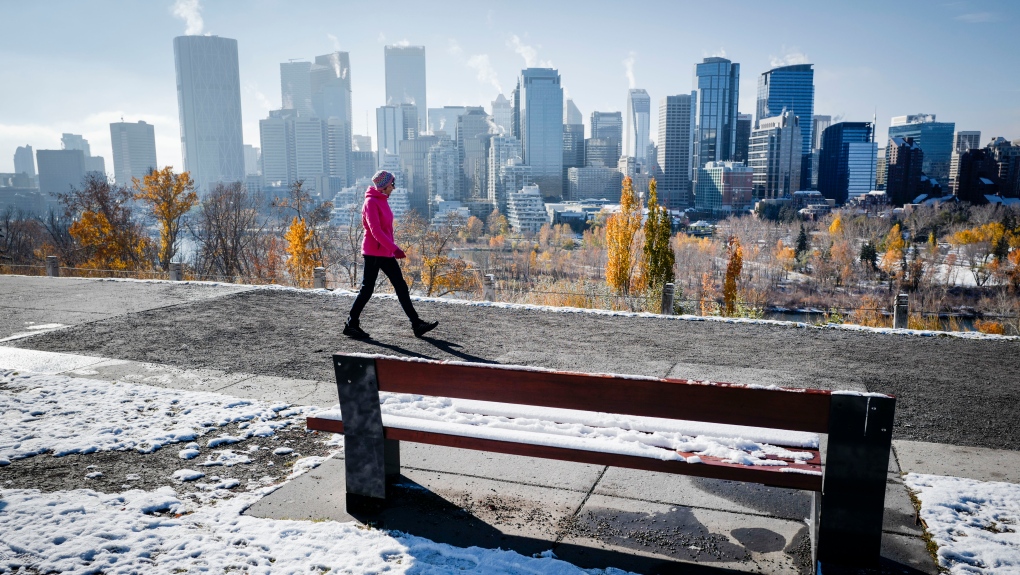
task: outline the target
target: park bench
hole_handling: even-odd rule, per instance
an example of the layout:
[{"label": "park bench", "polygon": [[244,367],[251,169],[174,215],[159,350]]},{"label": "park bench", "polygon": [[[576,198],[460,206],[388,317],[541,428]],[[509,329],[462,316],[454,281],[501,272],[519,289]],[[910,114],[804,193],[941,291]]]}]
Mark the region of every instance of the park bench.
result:
[{"label": "park bench", "polygon": [[[380,510],[386,503],[386,477],[399,474],[399,441],[403,441],[753,483],[812,492],[811,537],[813,555],[818,563],[875,568],[879,557],[895,398],[883,394],[785,388],[616,375],[572,373],[526,367],[448,362],[359,354],[333,355],[342,418],[308,417],[307,429],[345,434],[346,501],[349,511]],[[473,436],[467,424],[464,433],[383,425],[379,391],[562,409],[827,434],[828,438],[824,464],[819,450],[790,445],[791,450],[810,453],[810,459],[787,464],[747,466],[712,456],[678,452],[679,457],[669,459]]]}]

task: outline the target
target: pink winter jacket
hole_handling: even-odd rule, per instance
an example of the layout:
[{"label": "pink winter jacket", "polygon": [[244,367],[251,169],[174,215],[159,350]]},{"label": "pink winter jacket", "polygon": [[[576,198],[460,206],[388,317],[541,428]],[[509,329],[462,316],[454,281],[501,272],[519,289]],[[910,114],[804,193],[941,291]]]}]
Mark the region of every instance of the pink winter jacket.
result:
[{"label": "pink winter jacket", "polygon": [[395,244],[393,237],[393,215],[388,203],[388,197],[374,187],[369,187],[365,193],[365,199],[362,212],[362,221],[366,232],[363,240],[362,251],[364,255],[384,257],[394,257],[400,248]]}]

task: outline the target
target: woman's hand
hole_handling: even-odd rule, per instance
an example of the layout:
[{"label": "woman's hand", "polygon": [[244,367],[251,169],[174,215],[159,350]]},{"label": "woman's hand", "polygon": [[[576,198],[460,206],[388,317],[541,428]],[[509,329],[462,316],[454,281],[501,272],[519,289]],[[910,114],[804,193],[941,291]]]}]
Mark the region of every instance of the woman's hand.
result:
[{"label": "woman's hand", "polygon": [[404,251],[398,247],[395,252],[393,256],[397,259],[402,259],[406,258],[406,255]]}]

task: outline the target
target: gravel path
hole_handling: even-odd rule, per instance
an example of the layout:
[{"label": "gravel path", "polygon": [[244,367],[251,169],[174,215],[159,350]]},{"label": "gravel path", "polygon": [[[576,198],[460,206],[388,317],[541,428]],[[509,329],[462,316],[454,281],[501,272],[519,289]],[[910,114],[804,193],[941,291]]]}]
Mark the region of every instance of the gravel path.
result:
[{"label": "gravel path", "polygon": [[421,302],[415,304],[423,318],[441,320],[440,327],[424,339],[415,339],[395,299],[374,298],[361,320],[374,339],[362,342],[346,339],[339,332],[352,298],[323,292],[259,289],[157,309],[142,310],[8,343],[19,347],[169,364],[184,368],[203,368],[332,381],[330,354],[337,351],[395,354],[440,359],[521,364],[580,371],[609,372],[822,388],[861,389],[891,393],[898,397],[895,438],[1015,450],[1020,449],[1020,376],[1020,341],[873,334],[842,330],[618,316]]}]

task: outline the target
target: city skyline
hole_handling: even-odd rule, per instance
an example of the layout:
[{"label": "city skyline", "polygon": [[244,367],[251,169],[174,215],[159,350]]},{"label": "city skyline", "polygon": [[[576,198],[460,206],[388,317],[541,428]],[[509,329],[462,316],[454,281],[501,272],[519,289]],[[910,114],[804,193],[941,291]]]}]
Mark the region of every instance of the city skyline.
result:
[{"label": "city skyline", "polygon": [[[1010,26],[1016,23],[1020,7],[1005,4],[990,11],[976,3],[882,5],[876,2],[799,10],[715,29],[691,25],[713,11],[752,12],[752,2],[729,2],[725,7],[658,3],[642,34],[620,34],[610,12],[595,4],[551,6],[530,2],[483,8],[464,2],[426,13],[413,3],[395,3],[382,19],[374,5],[309,3],[295,6],[270,1],[241,12],[219,4],[169,1],[143,5],[110,0],[83,4],[57,1],[44,7],[11,3],[4,8],[10,21],[46,22],[48,35],[16,25],[0,42],[8,73],[34,89],[8,88],[0,112],[0,172],[12,171],[14,149],[27,144],[36,149],[58,149],[61,132],[83,134],[92,144],[95,156],[112,157],[109,124],[122,121],[154,124],[160,163],[182,169],[172,39],[185,33],[214,35],[238,40],[244,144],[259,145],[258,122],[281,105],[279,64],[337,50],[351,53],[353,132],[374,136],[374,110],[385,103],[384,46],[425,45],[428,71],[427,98],[432,109],[448,105],[486,106],[501,93],[508,95],[523,67],[553,66],[563,78],[564,96],[573,100],[586,121],[593,111],[623,111],[629,88],[645,89],[654,103],[666,96],[690,93],[693,66],[705,57],[722,56],[741,65],[739,112],[754,113],[757,76],[777,65],[812,63],[816,73],[815,113],[840,117],[847,121],[870,121],[876,116],[875,134],[884,135],[892,116],[930,112],[964,130],[982,131],[983,137],[1020,137],[1020,81],[1013,61],[984,61],[950,45],[982,46],[993,53],[1009,53]],[[882,39],[894,37],[911,52],[904,58],[888,59]],[[766,41],[749,30],[773,21],[785,24]],[[93,40],[96,29],[117,29],[119,42]],[[572,36],[556,23],[568,17],[578,24]],[[466,24],[451,30],[448,16],[457,11]],[[594,38],[583,30],[611,31]],[[653,113],[650,135],[659,133]]]}]

